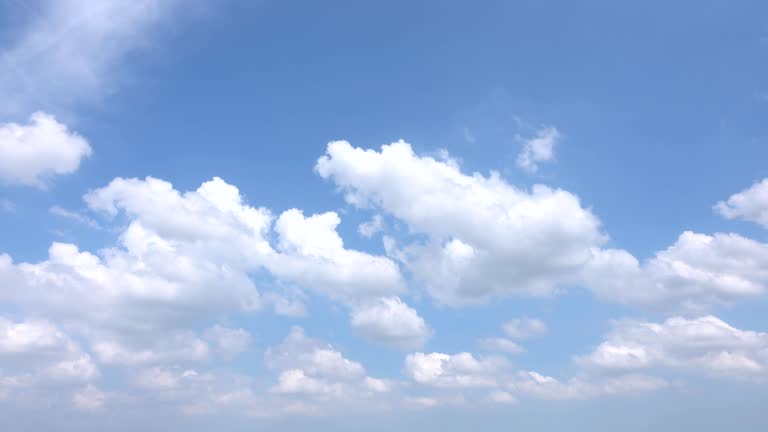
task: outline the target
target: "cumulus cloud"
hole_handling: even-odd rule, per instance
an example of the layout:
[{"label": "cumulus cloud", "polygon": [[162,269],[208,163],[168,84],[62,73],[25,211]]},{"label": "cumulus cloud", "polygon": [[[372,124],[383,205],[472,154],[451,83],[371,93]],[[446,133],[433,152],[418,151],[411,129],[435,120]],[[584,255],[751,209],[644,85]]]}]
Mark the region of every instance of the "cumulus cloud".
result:
[{"label": "cumulus cloud", "polygon": [[584,283],[600,297],[629,303],[645,305],[681,305],[686,308],[699,309],[714,304],[731,302],[738,299],[759,296],[768,290],[768,245],[734,234],[718,233],[711,236],[687,231],[680,235],[675,244],[660,252],[643,264],[626,251],[613,249],[595,250],[593,258],[584,269]]},{"label": "cumulus cloud", "polygon": [[464,352],[451,355],[443,353],[425,353],[417,352],[407,356],[405,360],[405,372],[408,377],[419,384],[445,388],[471,388],[494,387],[498,385],[498,375],[508,367],[507,361],[499,357],[476,358],[472,353]]},{"label": "cumulus cloud", "polygon": [[41,320],[29,320],[18,322],[0,316],[0,362],[3,366],[0,372],[0,380],[7,391],[20,390],[33,387],[44,387],[53,385],[66,386],[91,382],[99,377],[100,372],[88,353],[84,351],[76,341],[50,322]]},{"label": "cumulus cloud", "polygon": [[[82,251],[74,244],[55,243],[50,247],[48,259],[35,263],[15,263],[8,255],[0,255],[0,298],[67,324],[90,342],[98,359],[106,364],[127,366],[206,362],[214,351],[226,357],[246,348],[248,338],[240,330],[215,327],[202,336],[192,329],[205,322],[240,311],[249,312],[271,304],[282,313],[298,314],[303,312],[303,304],[273,294],[263,300],[251,277],[251,273],[266,271],[280,282],[311,290],[340,302],[351,309],[377,304],[377,299],[403,291],[405,286],[397,264],[387,258],[345,248],[336,228],[341,219],[333,212],[307,216],[297,209],[288,210],[275,219],[269,209],[252,207],[244,203],[238,189],[218,178],[204,183],[196,190],[180,193],[168,182],[152,178],[142,180],[118,178],[84,196],[89,208],[113,219],[125,218],[116,245],[93,253]],[[389,315],[361,314],[364,334],[382,338],[419,340],[417,336],[406,334],[410,330],[420,331],[423,323],[415,312],[402,303],[392,309],[413,321],[399,328],[386,321]]]},{"label": "cumulus cloud", "polygon": [[539,168],[538,164],[542,162],[549,161],[554,158],[554,149],[561,137],[557,129],[553,127],[546,127],[537,131],[534,137],[523,141],[523,146],[516,159],[516,165],[523,170],[530,172],[536,172]]},{"label": "cumulus cloud", "polygon": [[742,191],[734,194],[725,201],[721,201],[716,204],[714,208],[719,214],[728,219],[741,219],[757,223],[768,229],[768,178],[761,181]]},{"label": "cumulus cloud", "polygon": [[278,378],[278,382],[271,390],[276,393],[315,396],[325,398],[349,398],[355,395],[388,392],[393,386],[388,381],[367,376],[364,367],[359,363],[345,358],[341,353],[331,346],[306,336],[303,329],[299,327],[293,327],[290,333],[280,345],[268,348],[265,354],[265,362],[270,367],[281,371]]},{"label": "cumulus cloud", "polygon": [[45,187],[49,179],[57,175],[71,174],[77,170],[82,159],[90,156],[92,152],[90,145],[83,137],[69,130],[66,125],[58,122],[53,116],[37,111],[31,116],[28,124],[6,123],[0,125],[0,182],[10,184],[40,187]]},{"label": "cumulus cloud", "polygon": [[353,309],[351,315],[351,326],[368,340],[377,343],[403,349],[413,349],[422,347],[426,341],[432,334],[432,330],[414,309],[410,307],[397,297],[381,298]]},{"label": "cumulus cloud", "polygon": [[672,317],[660,323],[626,320],[616,322],[614,328],[600,345],[591,353],[577,359],[582,365],[608,371],[628,371],[650,370],[658,368],[684,369],[722,376],[757,377],[763,376],[768,366],[768,333],[736,329],[713,315],[690,319],[679,317]]},{"label": "cumulus cloud", "polygon": [[412,232],[428,234],[429,240],[426,244],[414,243],[396,251],[416,277],[436,299],[445,304],[458,305],[487,301],[491,297],[517,294],[532,295],[550,295],[558,282],[572,277],[591,257],[590,249],[601,245],[605,240],[596,217],[587,209],[583,208],[576,196],[568,192],[539,185],[528,191],[509,184],[496,172],[487,177],[477,173],[468,175],[461,172],[456,162],[448,158],[440,159],[416,156],[409,144],[402,141],[383,146],[380,151],[355,148],[345,141],[329,143],[326,154],[318,160],[315,168],[321,177],[333,180],[344,192],[347,202],[358,207],[372,207],[386,212],[407,223]]}]

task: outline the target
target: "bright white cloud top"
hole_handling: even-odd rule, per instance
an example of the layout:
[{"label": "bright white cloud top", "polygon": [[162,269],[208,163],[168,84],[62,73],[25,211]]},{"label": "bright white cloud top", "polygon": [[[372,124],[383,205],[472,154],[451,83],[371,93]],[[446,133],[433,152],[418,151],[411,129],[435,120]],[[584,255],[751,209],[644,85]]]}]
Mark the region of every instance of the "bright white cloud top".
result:
[{"label": "bright white cloud top", "polygon": [[27,124],[8,123],[0,124],[0,182],[11,184],[40,187],[45,187],[49,179],[55,176],[74,173],[79,167],[82,159],[89,157],[92,153],[92,148],[86,140],[50,115],[42,112],[35,112],[30,118]]}]

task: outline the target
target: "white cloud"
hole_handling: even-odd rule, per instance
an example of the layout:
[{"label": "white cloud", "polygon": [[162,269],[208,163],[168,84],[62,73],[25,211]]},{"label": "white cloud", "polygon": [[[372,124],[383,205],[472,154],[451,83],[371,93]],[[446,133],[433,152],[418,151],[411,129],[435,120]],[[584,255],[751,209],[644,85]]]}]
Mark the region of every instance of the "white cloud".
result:
[{"label": "white cloud", "polygon": [[331,212],[305,217],[300,210],[292,209],[282,213],[275,223],[275,231],[279,237],[278,246],[279,254],[271,254],[266,261],[267,268],[279,277],[291,280],[330,297],[348,303],[363,299],[400,293],[405,290],[405,285],[397,265],[387,258],[344,248],[343,241],[335,229],[341,221],[336,213]]},{"label": "white cloud", "polygon": [[482,348],[489,351],[496,351],[509,353],[511,354],[525,352],[525,348],[513,341],[505,338],[484,338],[479,340],[479,343]]},{"label": "white cloud", "polygon": [[537,172],[539,162],[551,161],[554,157],[554,148],[562,136],[555,127],[546,127],[537,131],[535,137],[528,139],[523,142],[523,147],[517,157],[516,162],[517,166],[522,169],[529,172]]},{"label": "white cloud", "polygon": [[225,327],[220,325],[215,325],[204,332],[205,339],[216,347],[217,351],[228,359],[248,350],[252,343],[253,339],[249,332],[241,328],[234,329]]},{"label": "white cloud", "polygon": [[589,355],[577,359],[584,366],[606,370],[640,370],[658,368],[686,369],[710,374],[728,376],[763,376],[768,368],[768,333],[742,330],[733,327],[712,315],[691,319],[680,317],[672,317],[661,323],[656,323],[627,320],[617,322],[605,340]]},{"label": "white cloud", "polygon": [[584,283],[600,297],[629,303],[645,305],[681,305],[687,308],[698,309],[712,304],[731,302],[738,299],[758,296],[768,291],[768,245],[734,234],[717,233],[712,236],[686,231],[680,235],[676,243],[641,265],[637,259],[624,250],[594,250],[594,257],[584,269]]},{"label": "white cloud", "polygon": [[88,353],[82,350],[78,343],[50,322],[39,320],[29,320],[16,322],[0,317],[0,386],[0,394],[31,388],[45,388],[54,384],[60,387],[91,382],[99,377],[100,372]]},{"label": "white cloud", "polygon": [[413,309],[396,297],[381,298],[354,308],[351,313],[351,324],[353,328],[369,341],[403,349],[413,349],[422,347],[428,338],[432,335],[432,331],[421,316]]},{"label": "white cloud", "polygon": [[98,411],[102,409],[105,403],[106,395],[91,384],[90,384],[75,393],[72,398],[72,402],[75,408],[82,411]]},{"label": "white cloud", "polygon": [[510,338],[517,339],[525,339],[540,336],[548,332],[547,327],[543,321],[539,319],[523,317],[524,318],[517,318],[507,321],[503,326],[503,330]]},{"label": "white cloud", "polygon": [[552,377],[529,371],[519,371],[508,384],[509,388],[519,393],[543,399],[555,399],[559,400],[574,399],[585,399],[616,395],[651,392],[667,387],[668,383],[662,379],[641,375],[623,375],[615,377],[586,379],[575,377],[563,382]]},{"label": "white cloud", "polygon": [[[305,311],[300,294],[287,299],[275,294],[263,301],[251,278],[252,273],[267,270],[282,284],[295,284],[355,307],[383,295],[388,296],[404,290],[405,286],[397,265],[387,258],[347,249],[335,229],[340,218],[332,212],[309,216],[296,209],[285,211],[274,224],[270,210],[245,205],[238,189],[217,178],[202,184],[197,190],[181,193],[168,182],[152,178],[142,180],[117,178],[105,187],[91,191],[84,197],[88,206],[113,218],[123,215],[128,219],[115,246],[99,251],[98,255],[82,251],[74,244],[55,243],[50,247],[48,259],[37,263],[14,263],[8,255],[0,255],[0,299],[28,307],[35,312],[70,325],[93,344],[96,355],[109,364],[129,365],[204,361],[209,358],[208,344],[188,329],[231,312],[256,310],[267,302],[281,313],[299,314]],[[274,231],[276,247],[269,242]]]},{"label": "white cloud", "polygon": [[386,393],[392,389],[392,384],[388,381],[367,376],[364,367],[359,363],[348,359],[331,346],[306,336],[303,329],[299,327],[293,327],[287,337],[280,345],[268,348],[265,354],[265,362],[270,368],[280,370],[277,383],[271,390],[275,393],[300,395],[325,398],[347,398],[375,393]]},{"label": "white cloud", "polygon": [[488,399],[492,402],[502,404],[512,404],[517,403],[517,399],[513,395],[508,392],[504,391],[494,391],[489,394]]},{"label": "white cloud", "polygon": [[370,221],[363,223],[358,226],[358,231],[363,237],[368,238],[372,238],[376,233],[380,232],[383,228],[383,219],[381,215],[375,214]]},{"label": "white cloud", "polygon": [[738,218],[757,223],[768,229],[768,178],[761,181],[754,184],[750,187],[729,197],[726,201],[720,201],[714,207],[717,212],[727,219],[734,219]]},{"label": "white cloud", "polygon": [[170,331],[160,328],[154,333],[154,337],[145,336],[137,340],[127,340],[114,333],[103,336],[97,332],[90,331],[90,337],[93,351],[100,362],[110,365],[135,366],[163,363],[191,362],[196,363],[204,362],[209,359],[210,351],[209,345],[190,331]]},{"label": "white cloud", "polygon": [[475,358],[471,353],[465,352],[451,355],[437,352],[428,354],[417,352],[407,356],[405,360],[405,372],[408,377],[419,384],[443,388],[473,388],[494,387],[498,385],[498,379],[500,372],[506,369],[508,365],[506,361],[499,357]]},{"label": "white cloud", "polygon": [[40,107],[57,112],[85,102],[92,102],[114,91],[121,70],[120,61],[125,55],[141,45],[149,46],[153,39],[153,31],[162,20],[182,2],[155,0],[103,0],[95,2],[88,0],[44,0],[29,8],[34,14],[27,19],[27,24],[7,48],[0,53],[0,94],[4,95],[0,107],[0,114],[25,114]]},{"label": "white cloud", "polygon": [[40,187],[45,187],[48,180],[56,175],[71,174],[77,170],[82,159],[91,156],[92,149],[86,140],[74,132],[69,131],[65,125],[58,122],[53,116],[40,112],[31,115],[29,124],[5,123],[0,125],[0,182],[4,183]]},{"label": "white cloud", "polygon": [[587,209],[582,208],[577,197],[568,192],[536,184],[530,192],[510,185],[495,172],[487,178],[477,173],[470,175],[463,174],[455,161],[448,159],[440,160],[415,155],[410,145],[402,141],[383,146],[379,152],[352,147],[348,142],[339,141],[328,144],[327,153],[318,160],[315,169],[324,178],[331,179],[344,191],[347,202],[358,207],[373,207],[389,213],[408,224],[412,232],[429,234],[428,244],[411,244],[398,251],[390,244],[391,253],[402,257],[415,276],[438,301],[451,305],[485,302],[491,297],[514,295],[550,295],[558,282],[573,277],[591,257],[590,249],[603,243],[606,237],[600,232],[598,219]]}]

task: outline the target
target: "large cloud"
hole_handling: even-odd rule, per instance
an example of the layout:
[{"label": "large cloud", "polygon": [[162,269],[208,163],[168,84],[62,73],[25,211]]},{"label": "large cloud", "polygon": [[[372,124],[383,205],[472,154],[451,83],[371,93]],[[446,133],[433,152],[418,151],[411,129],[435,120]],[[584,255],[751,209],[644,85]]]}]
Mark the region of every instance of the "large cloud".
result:
[{"label": "large cloud", "polygon": [[490,297],[513,294],[549,295],[558,282],[573,276],[591,257],[590,248],[601,245],[605,240],[596,217],[581,205],[578,198],[569,192],[538,185],[529,191],[513,187],[496,173],[486,177],[479,174],[467,175],[462,173],[455,161],[416,156],[409,144],[402,141],[383,146],[379,152],[352,147],[348,142],[338,141],[328,144],[327,154],[318,160],[315,170],[324,178],[332,179],[346,194],[346,200],[354,206],[379,208],[406,222],[413,232],[429,234],[429,243],[422,245],[412,245],[404,250],[408,266],[433,296],[443,303],[455,305],[485,301]]},{"label": "large cloud", "polygon": [[68,130],[66,126],[58,122],[53,116],[40,112],[31,115],[29,124],[6,123],[0,125],[0,183],[15,184],[39,187],[44,187],[48,179],[56,175],[71,174],[77,170],[82,159],[91,155],[92,149],[86,140],[77,134]]},{"label": "large cloud", "polygon": [[[389,316],[364,313],[381,295],[388,299],[405,288],[398,266],[388,258],[346,249],[335,229],[340,220],[335,213],[306,216],[296,209],[283,212],[274,223],[270,210],[245,205],[237,188],[217,178],[202,184],[197,190],[181,193],[168,182],[152,178],[142,180],[117,178],[105,187],[94,190],[85,196],[88,207],[114,218],[124,214],[127,223],[119,236],[118,244],[94,254],[80,250],[73,244],[55,243],[50,247],[48,259],[38,263],[14,263],[8,255],[0,255],[0,297],[25,309],[65,322],[93,344],[95,354],[102,362],[117,365],[135,365],[208,361],[211,355],[210,344],[194,331],[202,323],[235,313],[259,309],[264,301],[251,278],[252,273],[265,270],[281,281],[298,285],[341,302],[353,311],[362,308],[364,336],[388,336],[394,344],[400,338],[420,338],[402,329],[388,334],[381,333],[393,324]],[[246,342],[238,333],[221,334],[223,329],[214,327],[207,335],[218,334],[215,350],[225,356],[241,351]],[[418,325],[421,318],[404,303],[397,311],[405,314]],[[266,302],[277,303],[276,296],[270,292]],[[275,247],[270,241],[274,233]]]}]

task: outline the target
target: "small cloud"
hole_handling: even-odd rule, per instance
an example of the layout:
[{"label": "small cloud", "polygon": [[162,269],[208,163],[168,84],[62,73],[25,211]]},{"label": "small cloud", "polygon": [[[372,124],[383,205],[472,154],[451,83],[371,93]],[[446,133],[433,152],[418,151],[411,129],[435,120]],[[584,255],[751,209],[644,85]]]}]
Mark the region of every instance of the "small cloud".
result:
[{"label": "small cloud", "polygon": [[360,224],[358,228],[358,231],[363,237],[370,238],[374,235],[379,232],[383,229],[383,219],[381,215],[377,214],[376,213],[370,221]]},{"label": "small cloud", "polygon": [[468,127],[464,127],[463,130],[463,136],[466,143],[473,144],[476,142],[476,138]]},{"label": "small cloud", "polygon": [[520,168],[528,172],[533,173],[537,171],[539,163],[554,159],[554,150],[555,146],[562,136],[557,129],[553,127],[545,127],[537,131],[534,137],[523,141],[523,147],[516,160],[516,165]]}]

